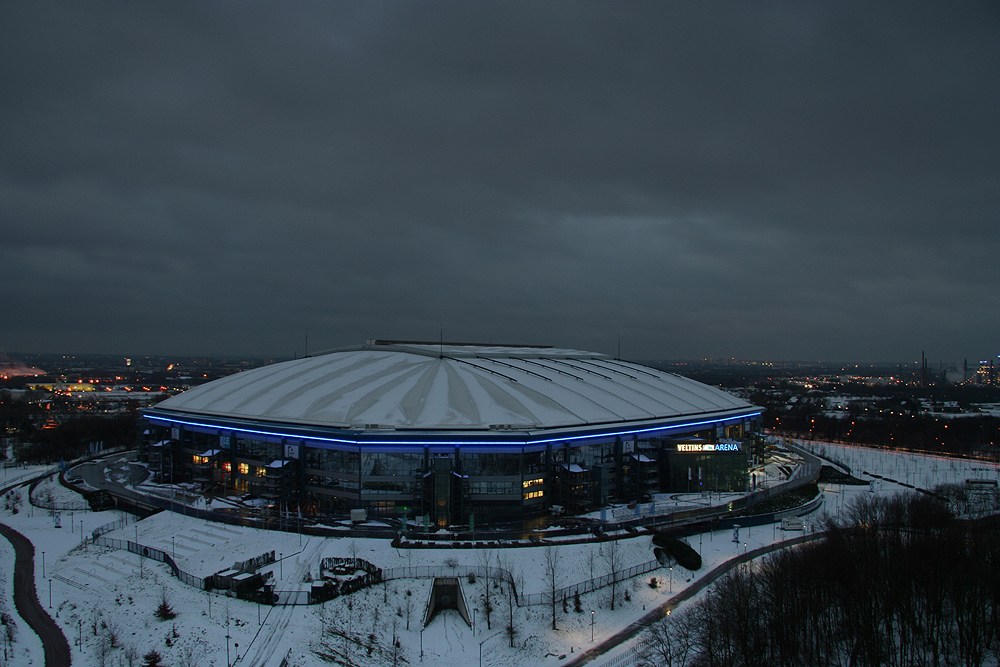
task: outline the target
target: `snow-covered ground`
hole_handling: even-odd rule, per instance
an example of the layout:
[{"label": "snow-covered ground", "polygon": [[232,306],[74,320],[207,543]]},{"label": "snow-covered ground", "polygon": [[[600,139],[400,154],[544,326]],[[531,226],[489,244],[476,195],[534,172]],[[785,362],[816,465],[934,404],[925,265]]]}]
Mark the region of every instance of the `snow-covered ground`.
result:
[{"label": "snow-covered ground", "polygon": [[[173,554],[182,569],[200,577],[231,567],[234,562],[274,551],[282,560],[263,569],[273,572],[279,590],[307,589],[323,557],[356,555],[384,568],[430,565],[459,568],[481,565],[479,551],[460,549],[394,549],[387,541],[356,538],[320,538],[218,524],[166,512],[138,522],[118,512],[63,512],[56,516],[25,504],[16,515],[0,507],[0,519],[28,536],[36,546],[36,580],[39,599],[51,612],[71,642],[74,665],[137,665],[146,652],[156,649],[169,665],[221,666],[227,664],[274,666],[288,655],[291,666],[331,664],[324,657],[355,665],[393,665],[394,637],[398,664],[421,662],[428,665],[475,665],[482,655],[482,665],[562,664],[582,650],[614,633],[736,553],[799,534],[785,534],[776,526],[743,528],[736,543],[730,530],[694,536],[688,542],[702,553],[704,565],[697,573],[662,568],[621,584],[614,612],[610,608],[610,588],[582,595],[579,613],[570,597],[566,613],[558,604],[556,631],[551,630],[551,610],[546,604],[515,609],[516,645],[512,648],[503,632],[508,608],[496,589],[489,629],[484,618],[483,581],[462,580],[468,607],[477,609],[475,632],[454,611],[445,611],[420,632],[431,583],[430,579],[398,579],[320,605],[269,607],[198,590],[177,581],[166,566],[129,553],[80,543],[94,528],[112,521],[127,521],[106,537],[135,541]],[[851,466],[856,476],[866,471],[922,486],[1000,476],[996,464],[816,443],[809,448]],[[566,586],[608,573],[608,544],[558,545],[557,586]],[[492,566],[498,554],[528,594],[546,591],[544,547],[494,550]],[[869,486],[833,486],[825,490],[826,503],[805,520],[817,526],[825,513],[841,512],[855,495],[872,492]],[[40,642],[19,618],[14,647],[18,665],[43,665]],[[653,559],[649,536],[620,540],[621,569]],[[5,542],[0,548],[0,564],[5,575],[0,610],[14,614],[11,598],[12,549]],[[654,498],[657,503],[706,503],[707,497],[685,494]],[[173,620],[159,621],[153,612],[164,598],[178,614]],[[873,492],[889,494],[904,488],[889,482],[878,482]],[[101,637],[114,632],[118,647],[101,649]],[[768,483],[780,480],[783,474],[776,466],[767,466]],[[714,497],[713,503],[724,503],[728,497]],[[653,576],[659,581],[655,589],[648,584]]]}]

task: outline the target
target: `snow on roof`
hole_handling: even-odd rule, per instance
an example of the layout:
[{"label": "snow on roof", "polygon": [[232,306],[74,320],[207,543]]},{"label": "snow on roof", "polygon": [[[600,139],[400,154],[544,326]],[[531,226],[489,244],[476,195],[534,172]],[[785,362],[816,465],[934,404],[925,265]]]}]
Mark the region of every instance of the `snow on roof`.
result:
[{"label": "snow on roof", "polygon": [[484,429],[523,430],[640,421],[749,409],[752,405],[716,388],[674,374],[596,353],[547,347],[393,343],[377,342],[245,371],[197,387],[160,402],[153,409],[195,415],[288,423],[346,429]]}]

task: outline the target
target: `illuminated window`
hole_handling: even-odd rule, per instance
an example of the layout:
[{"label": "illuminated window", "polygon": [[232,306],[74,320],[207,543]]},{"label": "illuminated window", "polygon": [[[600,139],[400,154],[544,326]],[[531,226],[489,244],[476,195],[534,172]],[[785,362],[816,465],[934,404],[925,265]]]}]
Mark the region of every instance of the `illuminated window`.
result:
[{"label": "illuminated window", "polygon": [[209,462],[209,458],[204,456],[194,455],[193,458],[193,463],[197,465],[204,464]]},{"label": "illuminated window", "polygon": [[227,461],[222,463],[222,470],[227,473],[230,473],[232,469],[232,463]]},{"label": "illuminated window", "polygon": [[544,478],[534,478],[536,479],[523,480],[523,488],[529,488],[535,486],[542,485],[544,482]]},{"label": "illuminated window", "polygon": [[245,475],[249,474],[250,469],[248,463],[238,463],[238,473]]},{"label": "illuminated window", "polygon": [[543,497],[545,491],[541,490],[534,491],[526,492],[523,495],[523,499],[526,500]]},{"label": "illuminated window", "polygon": [[265,467],[261,466],[256,468],[256,476],[259,477],[265,477],[267,474],[267,470]]}]

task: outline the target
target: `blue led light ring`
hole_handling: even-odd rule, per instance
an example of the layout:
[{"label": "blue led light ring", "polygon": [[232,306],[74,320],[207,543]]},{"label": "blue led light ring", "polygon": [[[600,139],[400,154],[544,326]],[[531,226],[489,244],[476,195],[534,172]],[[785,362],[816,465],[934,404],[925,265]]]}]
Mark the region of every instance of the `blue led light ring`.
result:
[{"label": "blue led light ring", "polygon": [[580,435],[505,441],[445,440],[424,441],[418,440],[378,440],[338,438],[323,436],[309,436],[297,434],[220,425],[152,415],[145,416],[147,420],[179,424],[212,429],[223,429],[243,433],[283,438],[290,437],[319,442],[327,442],[358,446],[366,445],[389,446],[449,446],[453,447],[474,446],[491,446],[495,447],[509,445],[521,447],[558,442],[566,442],[663,431],[668,431],[753,418],[760,415],[761,410],[749,413],[721,418],[642,428]]}]

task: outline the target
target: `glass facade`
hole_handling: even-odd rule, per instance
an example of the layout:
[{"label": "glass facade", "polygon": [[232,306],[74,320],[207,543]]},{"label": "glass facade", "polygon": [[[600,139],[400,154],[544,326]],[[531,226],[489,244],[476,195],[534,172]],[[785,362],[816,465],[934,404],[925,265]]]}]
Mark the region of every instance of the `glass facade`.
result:
[{"label": "glass facade", "polygon": [[750,416],[679,434],[668,431],[590,437],[525,445],[501,444],[489,448],[415,443],[390,450],[364,444],[334,445],[305,437],[262,436],[219,427],[194,427],[150,422],[147,459],[161,482],[196,482],[206,494],[245,494],[300,507],[304,515],[345,515],[350,509],[365,508],[372,516],[421,517],[427,525],[449,526],[511,521],[554,511],[576,513],[591,511],[611,502],[641,501],[656,493],[747,490],[749,449],[746,442]]}]

